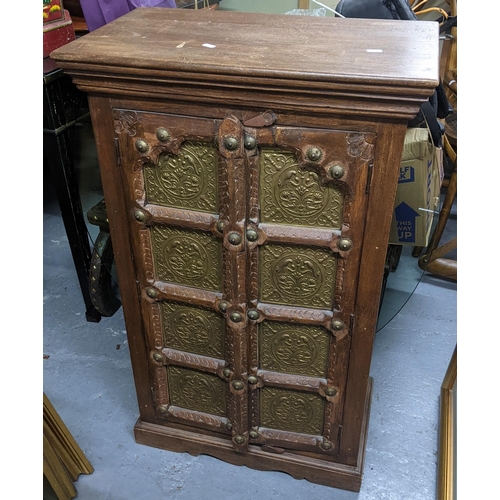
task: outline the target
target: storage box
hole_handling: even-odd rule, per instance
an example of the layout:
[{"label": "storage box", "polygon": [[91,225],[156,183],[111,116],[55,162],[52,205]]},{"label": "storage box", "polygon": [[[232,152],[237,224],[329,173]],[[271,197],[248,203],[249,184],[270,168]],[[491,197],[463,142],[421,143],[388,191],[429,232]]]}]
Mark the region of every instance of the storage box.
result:
[{"label": "storage box", "polygon": [[390,244],[420,246],[425,247],[428,243],[435,212],[439,210],[440,187],[444,176],[442,149],[434,147],[428,128],[409,128],[406,134],[399,177],[390,235]]},{"label": "storage box", "polygon": [[43,56],[44,58],[48,57],[51,52],[56,49],[76,39],[74,28],[71,17],[68,11],[65,10],[61,20],[45,24],[44,23],[43,32]]}]

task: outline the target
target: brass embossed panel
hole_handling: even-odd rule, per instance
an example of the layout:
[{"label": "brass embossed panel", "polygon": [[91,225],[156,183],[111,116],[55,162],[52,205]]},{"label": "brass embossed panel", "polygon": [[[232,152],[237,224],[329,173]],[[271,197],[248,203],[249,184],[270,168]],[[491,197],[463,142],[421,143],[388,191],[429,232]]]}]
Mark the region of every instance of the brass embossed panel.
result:
[{"label": "brass embossed panel", "polygon": [[260,248],[259,287],[260,300],[264,302],[288,305],[331,309],[334,295],[336,264],[336,259],[330,251],[325,249],[318,249],[296,246],[289,246],[269,244]]},{"label": "brass embossed panel", "polygon": [[261,392],[260,399],[260,415],[262,427],[294,432],[317,435],[322,433],[323,425],[324,402],[322,397],[317,394],[268,387],[264,387]]},{"label": "brass embossed panel", "polygon": [[158,280],[216,291],[221,290],[221,266],[222,244],[208,233],[197,231],[165,227],[154,226],[151,230],[154,256],[155,270]]},{"label": "brass embossed panel", "polygon": [[175,366],[168,366],[167,371],[171,406],[172,405],[196,411],[222,416],[226,416],[226,384],[220,379],[217,376]]},{"label": "brass embossed panel", "polygon": [[342,220],[343,195],[333,187],[324,186],[316,173],[299,166],[293,153],[273,148],[263,148],[261,154],[260,194],[261,222],[311,227],[341,228]]},{"label": "brass embossed panel", "polygon": [[224,345],[223,336],[224,322],[222,316],[216,314],[208,309],[169,302],[160,303],[164,334],[164,343],[165,347],[220,359],[224,359]]},{"label": "brass embossed panel", "polygon": [[326,377],[326,368],[329,340],[328,332],[322,327],[265,321],[259,325],[259,353],[260,361],[259,365],[261,369],[315,377]]},{"label": "brass embossed panel", "polygon": [[197,142],[185,142],[177,156],[168,153],[160,154],[157,165],[149,165],[145,167],[144,174],[147,202],[158,205],[213,213],[218,212],[217,179],[217,160],[216,151],[213,145]]}]

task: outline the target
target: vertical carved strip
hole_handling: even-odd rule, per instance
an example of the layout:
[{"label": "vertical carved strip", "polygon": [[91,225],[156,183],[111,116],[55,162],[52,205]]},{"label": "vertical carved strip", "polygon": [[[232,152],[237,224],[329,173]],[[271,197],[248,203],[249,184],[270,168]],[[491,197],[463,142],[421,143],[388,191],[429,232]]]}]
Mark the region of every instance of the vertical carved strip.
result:
[{"label": "vertical carved strip", "polygon": [[155,367],[155,377],[154,377],[156,388],[155,386],[156,398],[156,407],[163,405],[168,406],[169,404],[169,393],[168,386],[167,373],[166,369],[163,365],[162,367]]},{"label": "vertical carved strip", "polygon": [[151,339],[155,349],[162,349],[164,346],[163,332],[162,325],[160,309],[160,304],[156,303],[149,304],[150,314],[150,326],[151,324],[150,333]]},{"label": "vertical carved strip", "polygon": [[152,243],[150,231],[148,228],[140,229],[140,234],[139,234],[141,246],[142,255],[142,259],[139,259],[143,266],[143,272],[146,280],[152,284],[155,280],[155,273],[153,260],[153,256]]}]

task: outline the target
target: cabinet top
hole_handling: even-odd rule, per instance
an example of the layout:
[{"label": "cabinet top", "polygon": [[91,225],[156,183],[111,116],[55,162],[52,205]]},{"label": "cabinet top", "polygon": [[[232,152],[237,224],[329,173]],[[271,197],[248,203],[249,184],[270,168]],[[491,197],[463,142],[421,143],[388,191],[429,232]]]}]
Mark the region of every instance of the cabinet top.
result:
[{"label": "cabinet top", "polygon": [[[288,92],[335,92],[351,90],[360,96],[364,93],[409,97],[413,101],[426,99],[438,84],[439,64],[439,29],[438,22],[382,20],[246,13],[212,10],[150,8],[138,8],[112,22],[52,52],[51,57],[66,71],[76,77],[75,81],[85,90],[98,89],[110,93],[119,80],[152,86],[153,80],[165,87],[170,82],[202,82],[206,89],[222,90],[230,85],[234,88],[281,92],[286,88]],[[85,85],[82,75],[93,80],[93,85]],[[101,76],[112,76],[105,81],[97,81]],[[122,84],[120,89],[125,90],[131,85]]]}]

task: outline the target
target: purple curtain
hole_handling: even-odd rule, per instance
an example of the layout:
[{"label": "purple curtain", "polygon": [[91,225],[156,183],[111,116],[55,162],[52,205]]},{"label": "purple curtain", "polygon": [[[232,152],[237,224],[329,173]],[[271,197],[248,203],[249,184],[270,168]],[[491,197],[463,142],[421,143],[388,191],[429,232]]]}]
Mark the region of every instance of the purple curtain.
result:
[{"label": "purple curtain", "polygon": [[88,29],[92,31],[133,10],[138,7],[155,7],[176,8],[176,4],[175,0],[80,0],[81,7],[83,12]]}]

